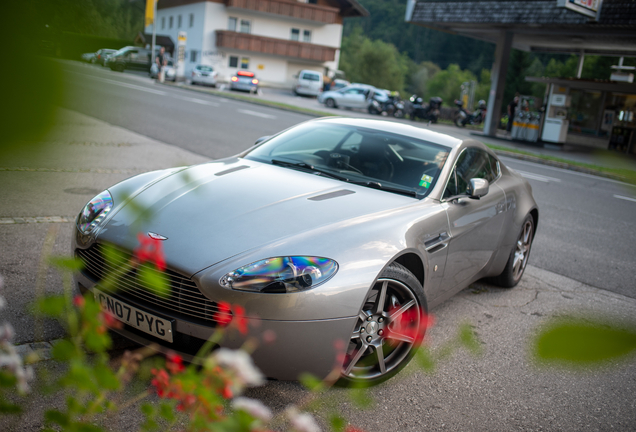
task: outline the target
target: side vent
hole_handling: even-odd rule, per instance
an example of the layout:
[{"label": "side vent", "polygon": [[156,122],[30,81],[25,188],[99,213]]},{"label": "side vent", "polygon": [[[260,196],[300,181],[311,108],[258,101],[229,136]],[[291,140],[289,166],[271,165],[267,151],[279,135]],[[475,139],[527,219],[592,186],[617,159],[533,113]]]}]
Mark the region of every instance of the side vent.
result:
[{"label": "side vent", "polygon": [[243,165],[244,166],[240,166],[232,168],[216,173],[215,176],[221,176],[245,169],[249,168],[249,166]]},{"label": "side vent", "polygon": [[356,192],[349,190],[338,190],[340,191],[336,191],[316,196],[308,198],[308,200],[317,201],[321,201],[348,195],[353,194]]}]

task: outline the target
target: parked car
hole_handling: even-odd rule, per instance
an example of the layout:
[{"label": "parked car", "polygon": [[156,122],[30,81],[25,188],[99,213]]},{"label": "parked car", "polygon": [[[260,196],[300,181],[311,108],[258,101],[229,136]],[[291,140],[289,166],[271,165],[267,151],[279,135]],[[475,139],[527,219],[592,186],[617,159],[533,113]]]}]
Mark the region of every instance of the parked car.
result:
[{"label": "parked car", "polygon": [[[343,384],[376,384],[394,375],[408,363],[424,335],[429,310],[484,276],[503,287],[514,287],[523,277],[540,214],[528,181],[505,166],[490,149],[472,138],[464,140],[405,124],[371,119],[325,118],[303,122],[271,137],[265,137],[239,155],[194,166],[167,169],[140,174],[111,187],[90,200],[77,216],[72,239],[72,252],[84,265],[74,277],[74,286],[86,296],[93,296],[124,325],[115,331],[136,342],[192,358],[205,341],[234,316],[240,323],[214,342],[232,349],[268,336],[251,355],[266,377],[295,381],[303,371],[324,379],[337,365]],[[164,269],[165,288],[158,292],[144,286],[144,275],[152,268]]]},{"label": "parked car", "polygon": [[351,84],[349,81],[342,79],[334,79],[331,84],[330,90],[333,91],[338,90],[345,87],[350,85]]},{"label": "parked car", "polygon": [[[108,56],[105,63],[111,70],[122,72],[127,69],[138,69],[145,70],[149,72],[155,56],[151,56],[151,51],[152,50],[133,46],[127,46]],[[159,52],[160,47],[155,47],[155,54]]]},{"label": "parked car", "polygon": [[94,54],[94,58],[92,60],[93,63],[104,65],[106,58],[116,52],[118,51],[114,49],[100,49]]},{"label": "parked car", "polygon": [[[164,67],[164,80],[171,81],[176,81],[176,70],[172,59],[168,58],[167,63]],[[158,73],[159,69],[157,64],[154,62],[150,68],[150,74],[149,72],[150,77],[154,79],[158,78]]]},{"label": "parked car", "polygon": [[363,84],[351,84],[351,85],[338,90],[322,92],[318,97],[318,101],[325,104],[327,107],[334,108],[340,107],[347,108],[367,109],[368,103],[367,98],[369,90],[377,90],[375,87]]},{"label": "parked car", "polygon": [[89,62],[89,63],[92,62],[95,56],[95,53],[85,53],[81,55],[81,57],[82,61]]},{"label": "parked car", "polygon": [[218,72],[214,70],[212,66],[199,64],[194,67],[191,73],[191,84],[195,85],[196,84],[216,86],[217,80]]},{"label": "parked car", "polygon": [[254,73],[249,71],[239,70],[235,75],[231,77],[230,88],[232,90],[238,90],[252,92],[258,92],[258,85],[259,81],[256,77]]},{"label": "parked car", "polygon": [[295,95],[317,96],[322,92],[323,86],[323,77],[322,73],[311,70],[302,70],[296,75],[296,79],[292,89]]}]

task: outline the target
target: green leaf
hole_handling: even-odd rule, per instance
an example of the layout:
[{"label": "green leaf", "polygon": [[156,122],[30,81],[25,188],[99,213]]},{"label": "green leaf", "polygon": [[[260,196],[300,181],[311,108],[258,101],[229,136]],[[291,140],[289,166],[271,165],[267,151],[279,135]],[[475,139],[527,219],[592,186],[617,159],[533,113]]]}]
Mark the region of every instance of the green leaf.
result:
[{"label": "green leaf", "polygon": [[347,424],[347,422],[345,418],[339,415],[335,414],[330,416],[330,424],[332,429],[336,432],[340,432],[344,430]]},{"label": "green leaf", "polygon": [[309,390],[315,392],[319,392],[325,389],[324,383],[319,379],[313,375],[308,373],[302,373],[299,378],[301,384]]},{"label": "green leaf", "polygon": [[114,372],[104,365],[97,365],[94,369],[95,376],[97,380],[98,385],[107,390],[118,390],[121,384]]},{"label": "green leaf", "polygon": [[626,355],[636,350],[636,331],[632,329],[626,329],[612,323],[579,319],[572,320],[559,320],[546,325],[535,340],[534,353],[539,360],[557,362],[572,366],[595,364]]},{"label": "green leaf", "polygon": [[68,340],[64,339],[55,343],[52,348],[51,353],[53,358],[60,361],[66,361],[76,356],[78,352],[73,344]]},{"label": "green leaf", "polygon": [[479,342],[473,329],[469,324],[461,324],[459,331],[459,339],[462,345],[470,351],[475,354],[479,353],[481,350],[481,346]]},{"label": "green leaf", "polygon": [[159,411],[160,416],[166,420],[170,422],[174,421],[175,418],[174,407],[171,403],[165,402],[164,402],[160,404]]},{"label": "green leaf", "polygon": [[145,403],[143,403],[140,408],[143,414],[147,416],[151,416],[155,411],[155,407],[151,404],[147,402]]},{"label": "green leaf", "polygon": [[48,423],[54,423],[59,425],[65,427],[69,425],[69,419],[67,415],[57,410],[47,410],[44,415],[45,419]]},{"label": "green leaf", "polygon": [[5,370],[0,370],[0,387],[12,387],[16,384],[17,380],[15,376],[11,373]]},{"label": "green leaf", "polygon": [[418,347],[416,354],[416,359],[417,365],[421,367],[425,372],[433,372],[435,369],[435,362],[432,357],[430,352],[427,348],[423,347]]},{"label": "green leaf", "polygon": [[161,297],[168,297],[170,294],[170,290],[166,278],[163,273],[149,266],[145,265],[141,267],[138,273],[138,277],[143,286],[144,286],[155,294]]},{"label": "green leaf", "polygon": [[81,424],[77,424],[75,425],[76,431],[81,432],[101,432],[104,430],[103,429],[97,426],[91,424],[83,423]]},{"label": "green leaf", "polygon": [[50,264],[54,266],[61,269],[73,272],[77,272],[81,270],[84,266],[82,261],[77,258],[57,256],[49,257]]},{"label": "green leaf", "polygon": [[22,407],[19,405],[4,401],[5,400],[0,399],[0,414],[18,414],[22,412]]},{"label": "green leaf", "polygon": [[50,316],[50,317],[59,318],[63,316],[65,310],[66,302],[65,298],[62,296],[49,296],[38,299],[36,303],[36,310],[42,314]]},{"label": "green leaf", "polygon": [[373,404],[373,400],[366,389],[350,389],[349,394],[351,401],[361,409],[367,409]]}]

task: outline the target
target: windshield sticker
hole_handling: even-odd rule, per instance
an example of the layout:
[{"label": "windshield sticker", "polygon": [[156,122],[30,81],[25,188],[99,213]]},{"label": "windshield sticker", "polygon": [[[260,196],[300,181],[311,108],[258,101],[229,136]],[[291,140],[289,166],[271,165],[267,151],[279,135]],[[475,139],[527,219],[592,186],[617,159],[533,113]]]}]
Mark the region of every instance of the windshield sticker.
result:
[{"label": "windshield sticker", "polygon": [[421,179],[419,183],[419,186],[423,187],[428,189],[431,185],[433,178],[434,177],[424,174]]}]

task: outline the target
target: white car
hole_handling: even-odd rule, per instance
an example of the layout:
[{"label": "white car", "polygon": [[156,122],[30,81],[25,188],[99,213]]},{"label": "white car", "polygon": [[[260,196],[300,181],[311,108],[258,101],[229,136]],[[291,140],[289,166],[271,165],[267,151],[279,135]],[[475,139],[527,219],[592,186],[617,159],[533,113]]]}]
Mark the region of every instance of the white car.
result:
[{"label": "white car", "polygon": [[370,91],[379,92],[381,91],[373,86],[364,84],[353,84],[335,91],[329,91],[323,92],[319,95],[318,100],[320,103],[324,103],[327,107],[334,108],[340,107],[349,108],[367,109],[368,103],[367,99]]},{"label": "white car", "polygon": [[210,85],[216,87],[218,73],[211,66],[199,64],[191,71],[191,84],[193,85],[197,84],[206,85]]},{"label": "white car", "polygon": [[303,70],[298,73],[292,90],[297,95],[318,96],[322,92],[323,86],[323,77],[322,73],[310,70]]},{"label": "white car", "polygon": [[[174,67],[173,61],[169,59],[166,66],[164,66],[164,80],[171,81],[176,81],[176,70]],[[150,71],[150,77],[154,79],[158,78],[158,67],[156,63],[151,66]]]}]

